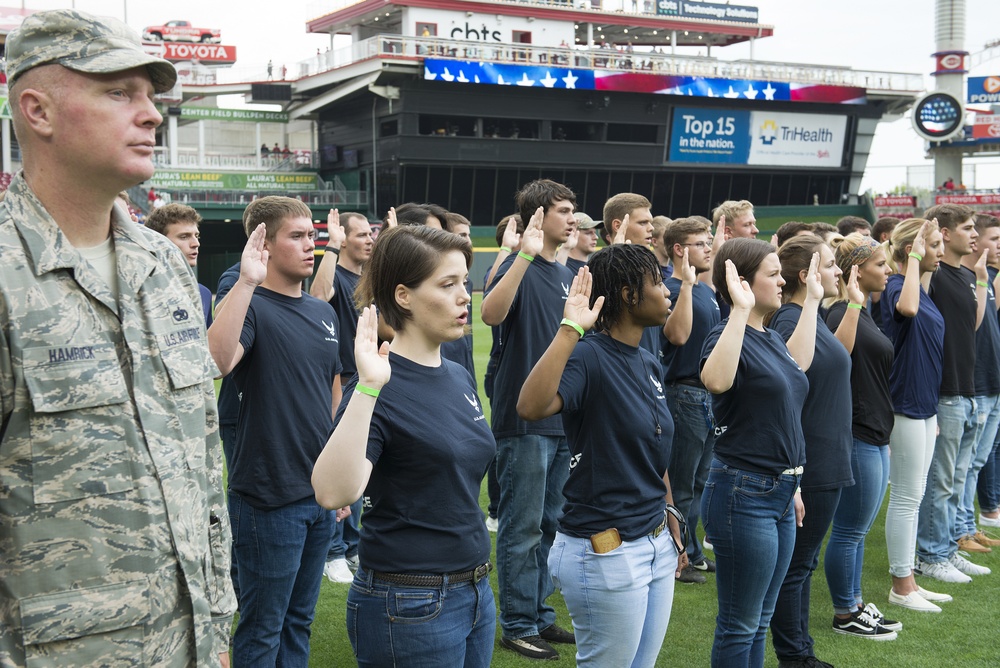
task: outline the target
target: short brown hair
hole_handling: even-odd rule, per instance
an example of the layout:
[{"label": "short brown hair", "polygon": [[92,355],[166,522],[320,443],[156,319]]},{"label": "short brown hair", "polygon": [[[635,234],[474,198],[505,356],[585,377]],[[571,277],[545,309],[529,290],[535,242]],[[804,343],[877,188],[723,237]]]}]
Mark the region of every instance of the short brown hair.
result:
[{"label": "short brown hair", "polygon": [[712,215],[712,221],[717,226],[723,214],[726,218],[727,224],[746,212],[752,212],[754,207],[750,201],[746,200],[727,200],[722,203],[713,210]]},{"label": "short brown hair", "polygon": [[777,239],[777,243],[779,247],[792,238],[804,231],[809,232],[813,232],[814,228],[812,224],[799,221],[788,221],[780,226],[775,233]]},{"label": "short brown hair", "polygon": [[975,214],[974,210],[967,206],[958,204],[942,204],[928,208],[925,212],[923,217],[928,220],[937,219],[940,228],[946,228],[952,231],[958,226],[973,218]]},{"label": "short brown hair", "polygon": [[738,274],[752,286],[754,277],[762,261],[775,250],[769,243],[761,240],[745,238],[735,238],[727,241],[723,244],[713,261],[713,283],[719,296],[732,307],[732,300],[728,288],[725,263],[727,259],[733,261]]},{"label": "short brown hair", "polygon": [[881,238],[882,234],[888,233],[890,236],[895,226],[900,222],[901,218],[890,216],[885,216],[878,219],[872,227],[871,232],[871,236],[881,243],[883,241]]},{"label": "short brown hair", "polygon": [[545,214],[549,209],[557,201],[566,200],[572,203],[575,209],[576,203],[576,197],[574,192],[567,186],[548,179],[539,179],[525,184],[515,196],[515,201],[522,219],[527,224],[538,207],[542,207]]},{"label": "short brown hair", "polygon": [[849,215],[841,218],[837,221],[836,226],[839,233],[844,236],[863,229],[871,230],[871,224],[866,219],[856,216]]},{"label": "short brown hair", "polygon": [[286,218],[301,217],[312,219],[312,211],[300,200],[282,196],[266,196],[257,199],[250,203],[246,208],[243,215],[243,222],[245,233],[249,237],[259,224],[264,223],[266,227],[266,240],[273,240],[276,234],[283,224]]},{"label": "short brown hair", "polygon": [[669,257],[675,257],[673,250],[675,244],[684,244],[689,235],[704,234],[710,234],[710,227],[707,221],[696,219],[692,217],[676,219],[666,227],[663,236],[663,244]]},{"label": "short brown hair", "polygon": [[194,208],[181,204],[171,203],[152,210],[146,218],[146,227],[166,236],[168,227],[173,224],[187,222],[199,225],[203,219]]},{"label": "short brown hair", "polygon": [[789,239],[779,247],[777,254],[781,264],[781,275],[786,284],[786,288],[782,291],[782,302],[787,304],[804,285],[799,277],[800,272],[808,270],[814,253],[818,252],[825,243],[822,238],[813,234],[796,236]]},{"label": "short brown hair", "polygon": [[350,221],[356,219],[360,219],[365,226],[371,228],[366,215],[357,212],[349,211],[340,213],[339,216],[340,223],[346,234],[350,234]]},{"label": "short brown hair", "polygon": [[652,235],[655,240],[662,242],[663,240],[663,235],[666,228],[669,224],[673,222],[669,217],[659,215],[653,217],[652,221],[653,229]]},{"label": "short brown hair", "polygon": [[651,208],[651,203],[647,198],[641,195],[633,193],[619,193],[608,199],[604,206],[603,213],[603,224],[605,229],[609,235],[613,235],[612,224],[613,220],[623,220],[624,216],[639,208]]},{"label": "short brown hair", "polygon": [[981,234],[983,232],[987,229],[994,227],[1000,227],[1000,219],[993,215],[982,213],[977,213],[974,218],[976,230]]},{"label": "short brown hair", "polygon": [[441,221],[446,231],[453,232],[453,227],[456,225],[466,225],[472,227],[471,221],[463,215],[459,213],[449,211],[447,214],[445,219]]},{"label": "short brown hair", "polygon": [[472,263],[472,247],[466,240],[451,233],[431,227],[410,225],[392,228],[380,233],[373,247],[371,256],[365,266],[354,295],[359,310],[373,303],[387,324],[394,329],[401,331],[412,316],[410,312],[400,307],[395,298],[396,286],[403,285],[410,288],[416,288],[433,273],[444,254],[451,251],[457,251],[463,254],[468,269]]}]

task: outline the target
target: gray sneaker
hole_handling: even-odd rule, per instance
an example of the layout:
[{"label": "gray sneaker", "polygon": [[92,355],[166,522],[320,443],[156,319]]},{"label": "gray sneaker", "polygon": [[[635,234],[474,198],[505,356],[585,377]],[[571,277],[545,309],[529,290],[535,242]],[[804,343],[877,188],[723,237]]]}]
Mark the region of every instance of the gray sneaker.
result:
[{"label": "gray sneaker", "polygon": [[707,580],[706,576],[690,564],[682,569],[680,576],[676,578],[676,582],[687,584],[705,584]]}]

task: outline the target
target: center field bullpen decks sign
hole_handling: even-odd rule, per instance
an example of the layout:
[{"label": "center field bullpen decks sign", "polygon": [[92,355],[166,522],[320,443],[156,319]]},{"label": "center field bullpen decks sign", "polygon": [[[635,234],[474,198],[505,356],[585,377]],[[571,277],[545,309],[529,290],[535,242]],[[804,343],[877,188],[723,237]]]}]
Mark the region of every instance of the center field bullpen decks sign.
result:
[{"label": "center field bullpen decks sign", "polygon": [[317,190],[319,186],[316,174],[244,173],[184,171],[176,170],[157,170],[153,177],[147,182],[150,187],[168,190],[235,190],[268,192]]},{"label": "center field bullpen decks sign", "polygon": [[817,167],[841,168],[847,128],[847,117],[840,116],[766,112],[762,111],[726,111],[686,108],[676,108],[674,112],[670,142],[670,161],[674,162]]},{"label": "center field bullpen decks sign", "polygon": [[204,107],[189,107],[181,107],[180,119],[185,120],[217,120],[228,121],[285,123],[289,122],[289,114],[285,112],[278,112],[247,109],[228,109]]}]

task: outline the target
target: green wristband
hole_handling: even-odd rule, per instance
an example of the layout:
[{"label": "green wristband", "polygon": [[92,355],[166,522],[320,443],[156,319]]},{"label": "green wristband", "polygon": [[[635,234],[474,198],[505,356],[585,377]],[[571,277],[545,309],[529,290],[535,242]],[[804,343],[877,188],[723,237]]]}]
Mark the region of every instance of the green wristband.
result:
[{"label": "green wristband", "polygon": [[363,385],[359,383],[355,387],[355,391],[364,394],[377,398],[379,396],[380,390]]},{"label": "green wristband", "polygon": [[581,339],[585,334],[584,329],[577,323],[568,319],[569,318],[565,318],[561,320],[560,325],[565,325],[570,327],[576,331],[580,335]]},{"label": "green wristband", "polygon": [[862,304],[851,303],[847,303],[847,308],[852,308],[860,310],[863,308]]},{"label": "green wristband", "polygon": [[525,259],[529,262],[533,262],[534,258],[534,256],[529,255],[523,252],[524,251],[519,251],[517,255],[521,258]]},{"label": "green wristband", "polygon": [[923,260],[923,256],[915,252],[911,252],[907,255],[910,257],[918,260],[918,262],[922,261]]},{"label": "green wristband", "polygon": [[987,288],[989,284],[985,281],[980,280],[976,280],[976,285],[982,287]]},{"label": "green wristband", "polygon": [[512,248],[504,246],[500,246],[499,250],[503,252],[510,253],[512,252]]}]

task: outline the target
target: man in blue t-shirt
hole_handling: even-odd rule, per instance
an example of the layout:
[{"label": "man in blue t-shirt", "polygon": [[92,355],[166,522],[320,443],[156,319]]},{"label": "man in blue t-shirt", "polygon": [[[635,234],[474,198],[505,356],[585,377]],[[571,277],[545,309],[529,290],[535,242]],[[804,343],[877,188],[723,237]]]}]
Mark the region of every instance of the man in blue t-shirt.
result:
[{"label": "man in blue t-shirt", "polygon": [[[369,259],[373,245],[371,227],[366,217],[359,213],[347,212],[341,215],[335,208],[328,216],[328,243],[310,290],[312,296],[327,302],[335,309],[340,325],[340,356],[342,385],[348,383],[356,372],[354,357],[354,343],[359,315],[354,299],[354,293],[365,262]],[[344,521],[336,523],[323,574],[333,583],[350,584],[358,564],[359,522],[362,510],[362,502],[359,498],[351,507],[351,514]]]},{"label": "man in blue t-shirt", "polygon": [[239,570],[240,619],[234,636],[233,658],[236,665],[307,665],[310,630],[335,517],[316,503],[311,484],[312,467],[332,431],[334,413],[341,396],[337,317],[331,306],[302,292],[302,281],[312,275],[315,243],[311,212],[301,201],[283,197],[263,197],[253,202],[244,212],[244,225],[249,237],[240,265],[240,278],[219,306],[216,319],[208,335],[211,354],[222,375],[231,372],[240,398],[237,436],[229,471],[229,506]]},{"label": "man in blue t-shirt", "polygon": [[972,210],[965,206],[945,204],[930,208],[924,213],[927,219],[937,219],[942,237],[944,251],[939,267],[931,277],[928,295],[943,316],[945,324],[942,375],[937,412],[938,432],[927,478],[927,486],[920,506],[918,519],[916,572],[947,582],[970,582],[970,576],[988,574],[990,570],[969,561],[959,553],[958,540],[965,535],[958,533],[958,512],[972,455],[982,426],[977,422],[975,395],[976,333],[985,313],[987,278],[984,255],[979,258],[974,271],[962,266],[961,258],[974,252],[977,237]]},{"label": "man in blue t-shirt", "polygon": [[720,321],[720,311],[713,290],[697,279],[698,275],[710,270],[712,259],[712,238],[707,221],[693,218],[680,218],[667,225],[662,237],[664,247],[671,255],[673,273],[665,282],[673,301],[672,310],[663,328],[662,345],[662,359],[668,407],[674,419],[675,428],[668,470],[675,506],[686,516],[689,529],[687,550],[690,564],[682,570],[679,580],[688,583],[703,583],[707,580],[701,572],[715,571],[715,563],[704,556],[696,535],[702,493],[707,477],[715,439],[711,395],[702,384],[700,378],[700,363],[702,347],[709,333]]},{"label": "man in blue t-shirt", "polygon": [[559,415],[529,423],[520,418],[515,410],[521,386],[558,329],[574,274],[555,259],[559,245],[566,241],[575,224],[573,213],[576,195],[567,187],[549,180],[536,180],[524,186],[515,197],[523,220],[530,220],[521,238],[521,251],[508,257],[497,270],[480,306],[483,322],[499,329],[499,347],[492,397],[492,427],[498,446],[497,464],[500,485],[499,526],[496,546],[503,646],[533,659],[556,659],[558,654],[548,642],[574,642],[573,634],[556,626],[554,609],[545,602],[554,589],[547,567],[548,552],[554,538],[570,463],[569,450]]}]

